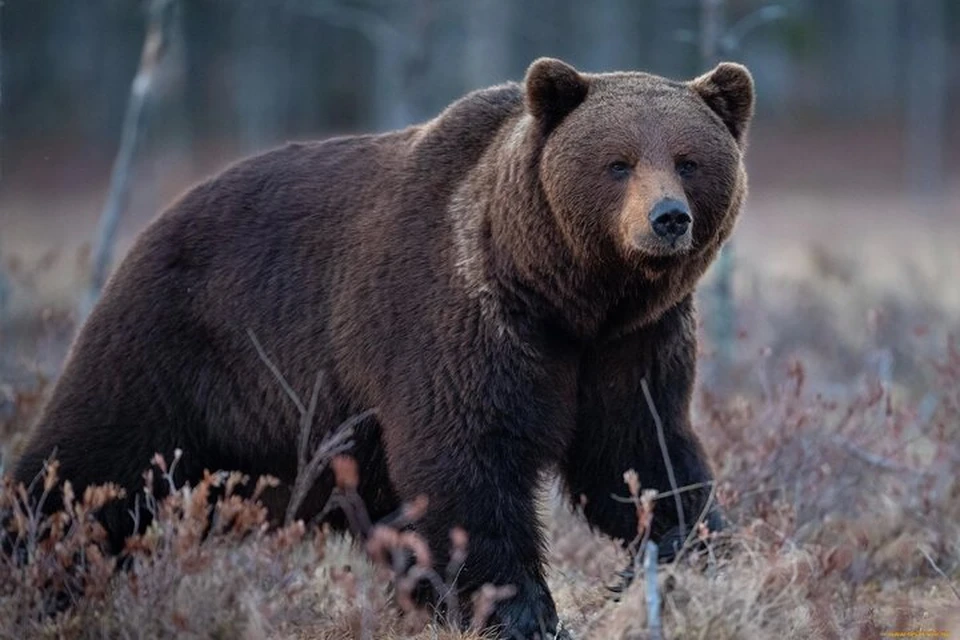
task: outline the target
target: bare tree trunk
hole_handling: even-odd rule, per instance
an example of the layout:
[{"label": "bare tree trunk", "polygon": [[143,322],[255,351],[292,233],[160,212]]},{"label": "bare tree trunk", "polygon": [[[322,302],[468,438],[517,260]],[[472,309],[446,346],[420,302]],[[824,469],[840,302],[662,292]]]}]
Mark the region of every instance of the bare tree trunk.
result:
[{"label": "bare tree trunk", "polygon": [[407,52],[403,39],[398,36],[390,36],[375,43],[376,49],[374,88],[376,130],[385,131],[402,128],[412,123],[414,119],[412,106],[404,80],[404,69]]},{"label": "bare tree trunk", "polygon": [[465,15],[464,72],[467,89],[472,90],[496,84],[505,81],[509,63],[509,45],[507,34],[511,13],[509,4],[503,0],[472,0],[464,5]]},{"label": "bare tree trunk", "polygon": [[[594,72],[613,71],[621,67],[624,53],[638,46],[632,42],[628,44],[626,40],[627,27],[629,26],[629,14],[625,3],[618,0],[611,0],[591,7],[578,17],[579,27],[583,29],[584,39],[589,45],[584,52],[585,70]],[[636,33],[630,35],[635,38]]]},{"label": "bare tree trunk", "polygon": [[379,130],[399,129],[410,125],[422,116],[414,97],[421,86],[427,59],[429,40],[427,32],[433,11],[432,0],[419,0],[413,2],[387,6],[388,20],[370,32],[374,34],[373,44],[376,48],[375,77],[375,103],[376,125]]},{"label": "bare tree trunk", "polygon": [[419,92],[424,92],[426,88],[422,87],[431,41],[430,26],[435,18],[436,0],[416,0],[409,2],[392,2],[376,3],[368,8],[359,5],[311,0],[289,1],[288,8],[304,15],[310,15],[323,20],[332,25],[353,30],[364,36],[375,50],[373,105],[375,127],[379,130],[391,130],[408,126],[422,116],[413,97]]},{"label": "bare tree trunk", "polygon": [[[731,364],[736,322],[733,294],[734,250],[733,240],[729,239],[721,250],[716,265],[716,278],[713,298],[715,303],[714,310],[709,326],[713,327],[713,340],[715,351],[713,368],[715,373],[721,373],[727,370]],[[700,55],[704,73],[720,62],[720,41],[725,31],[725,0],[701,0]]]},{"label": "bare tree trunk", "polygon": [[644,550],[643,563],[645,578],[645,596],[647,611],[647,628],[649,640],[663,640],[661,616],[661,600],[658,583],[657,570],[658,547],[653,541],[648,541]]},{"label": "bare tree trunk", "polygon": [[228,64],[228,74],[232,96],[231,101],[237,115],[238,137],[245,155],[263,150],[277,134],[283,107],[279,102],[282,98],[283,92],[289,85],[290,65],[284,63],[274,42],[270,41],[270,30],[275,27],[270,16],[277,10],[260,2],[234,6],[230,20],[231,44],[231,54]]},{"label": "bare tree trunk", "polygon": [[3,259],[3,249],[0,245],[0,331],[2,331],[3,322],[6,320],[7,310],[7,306],[11,290],[5,271],[5,267]]},{"label": "bare tree trunk", "polygon": [[725,0],[701,0],[700,47],[701,60],[705,71],[719,62],[720,50],[720,41],[725,29]]},{"label": "bare tree trunk", "polygon": [[905,158],[908,186],[913,197],[929,205],[939,204],[944,187],[944,142],[946,138],[947,100],[947,59],[945,7],[941,0],[927,0],[923,2],[908,2],[908,44],[906,76],[907,80],[906,101],[906,143]]},{"label": "bare tree trunk", "polygon": [[78,324],[82,323],[91,311],[108,277],[118,228],[129,199],[131,169],[141,131],[144,109],[157,70],[166,48],[169,27],[175,6],[175,0],[151,0],[148,11],[148,23],[137,74],[132,82],[121,134],[120,145],[112,170],[109,190],[96,232],[90,281],[80,306]]},{"label": "bare tree trunk", "polygon": [[[6,316],[7,305],[10,293],[10,286],[6,275],[4,262],[2,256],[3,255],[2,246],[0,246],[0,328]],[[2,39],[0,39],[0,107],[2,107],[2,95],[3,83],[2,64],[3,58]],[[2,120],[0,120],[0,148],[2,148],[3,139]],[[0,4],[0,22],[2,24],[3,8]],[[2,172],[3,168],[1,163],[0,166],[0,182],[3,177]],[[2,154],[0,154],[0,164],[2,161]],[[2,34],[2,28],[0,28],[0,34]]]}]

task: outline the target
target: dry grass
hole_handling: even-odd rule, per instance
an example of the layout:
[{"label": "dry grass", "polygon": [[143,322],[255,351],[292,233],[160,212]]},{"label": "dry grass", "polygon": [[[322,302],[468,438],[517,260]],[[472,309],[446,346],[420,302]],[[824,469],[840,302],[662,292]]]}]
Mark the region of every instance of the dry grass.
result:
[{"label": "dry grass", "polygon": [[[666,638],[856,638],[864,640],[898,637],[960,637],[960,459],[960,327],[952,281],[935,271],[877,285],[873,264],[824,245],[785,269],[745,250],[738,278],[741,332],[731,369],[719,373],[712,368],[709,331],[704,331],[704,366],[693,418],[718,471],[716,494],[734,524],[730,532],[709,541],[711,553],[706,559],[689,556],[659,571]],[[99,533],[89,513],[108,494],[93,492],[72,502],[67,514],[47,523],[51,535],[41,542],[35,522],[28,565],[0,564],[0,637],[137,637],[477,639],[432,623],[392,591],[391,554],[324,531],[303,530],[297,523],[268,532],[259,505],[232,496],[219,502],[214,534],[202,539],[197,500],[214,485],[237,477],[217,475],[157,506],[159,525],[132,543],[132,571],[114,573],[112,561],[95,551]],[[565,625],[579,638],[647,638],[645,594],[639,580],[614,602],[608,589],[628,559],[615,544],[593,533],[566,508],[553,484],[544,494],[543,511],[550,535],[549,582]],[[14,457],[70,336],[69,316],[33,308],[0,328],[0,449]],[[377,544],[416,547],[417,542],[378,530]],[[0,490],[0,506],[11,507],[22,498],[6,483]],[[700,305],[709,330],[709,298]],[[349,490],[350,465],[340,471]],[[21,270],[17,282],[30,282],[30,275]]]}]

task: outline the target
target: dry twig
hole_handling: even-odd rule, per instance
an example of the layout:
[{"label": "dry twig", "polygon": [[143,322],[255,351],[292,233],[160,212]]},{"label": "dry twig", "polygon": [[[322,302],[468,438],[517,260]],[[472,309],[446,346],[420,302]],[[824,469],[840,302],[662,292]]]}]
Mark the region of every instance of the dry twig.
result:
[{"label": "dry twig", "polygon": [[680,530],[682,536],[686,536],[685,518],[680,495],[680,490],[677,483],[673,467],[666,444],[665,436],[662,421],[656,408],[646,380],[644,377],[641,381],[641,385],[645,398],[654,420],[657,432],[658,440],[661,451],[666,467],[668,477],[674,497],[678,518],[678,523]]},{"label": "dry twig", "polygon": [[313,430],[320,393],[325,378],[322,371],[318,373],[308,405],[304,405],[302,400],[267,354],[252,330],[248,328],[247,333],[256,350],[259,357],[274,377],[300,413],[300,420],[298,442],[298,468],[285,515],[285,525],[292,524],[300,507],[311,489],[334,457],[347,451],[352,447],[352,437],[356,426],[376,413],[376,409],[369,409],[347,419],[329,434],[318,446],[311,457],[309,453],[309,444]]},{"label": "dry twig", "polygon": [[[287,509],[285,520],[288,524],[292,523],[298,510],[306,496],[327,466],[330,460],[336,456],[349,450],[353,444],[350,439],[353,435],[355,427],[368,418],[376,414],[376,409],[370,409],[349,418],[338,426],[332,433],[323,440],[306,466],[298,470]],[[306,418],[313,418],[307,414],[302,424],[308,428],[310,423]]]},{"label": "dry twig", "polygon": [[937,573],[946,581],[947,585],[959,601],[960,599],[960,591],[955,587],[950,579],[946,574],[936,563],[930,555],[922,547],[918,545],[918,549],[934,570]]}]

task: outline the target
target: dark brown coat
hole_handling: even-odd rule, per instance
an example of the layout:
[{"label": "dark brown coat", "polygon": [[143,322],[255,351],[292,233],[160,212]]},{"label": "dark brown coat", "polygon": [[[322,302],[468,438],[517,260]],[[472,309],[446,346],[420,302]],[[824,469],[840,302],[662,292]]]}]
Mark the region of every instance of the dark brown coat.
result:
[{"label": "dark brown coat", "polygon": [[[273,474],[290,483],[296,473],[297,412],[260,359],[247,333],[252,331],[297,392],[306,398],[318,371],[325,370],[329,395],[323,432],[352,414],[376,406],[379,416],[360,427],[354,453],[360,462],[362,495],[376,518],[417,494],[427,493],[431,507],[419,527],[443,563],[450,526],[461,525],[470,535],[469,559],[459,582],[466,593],[485,582],[515,584],[517,596],[501,605],[494,620],[526,637],[556,626],[556,612],[543,578],[541,533],[533,502],[543,470],[559,469],[591,524],[610,535],[630,541],[637,529],[634,510],[609,498],[624,491],[623,471],[636,468],[644,487],[670,488],[652,419],[639,385],[646,378],[662,419],[678,484],[708,481],[711,475],[688,417],[696,354],[692,291],[734,223],[747,185],[741,155],[753,104],[753,84],[745,68],[727,63],[693,82],[680,83],[641,73],[585,75],[554,59],[532,64],[524,85],[509,84],[471,93],[425,124],[390,133],[289,145],[240,162],[189,191],[145,230],[120,266],[79,335],[16,475],[29,481],[55,446],[63,474],[77,486],[110,480],[136,491],[152,453],[184,449],[180,477],[196,481],[204,468]],[[692,230],[671,244],[652,231],[651,210],[667,197],[692,214]],[[676,533],[677,513],[665,505],[655,517],[655,538],[663,540]],[[704,504],[703,493],[685,493],[686,523],[695,520]],[[331,489],[326,476],[302,512],[316,514]],[[118,508],[109,523],[118,537],[129,531],[129,518]]]}]

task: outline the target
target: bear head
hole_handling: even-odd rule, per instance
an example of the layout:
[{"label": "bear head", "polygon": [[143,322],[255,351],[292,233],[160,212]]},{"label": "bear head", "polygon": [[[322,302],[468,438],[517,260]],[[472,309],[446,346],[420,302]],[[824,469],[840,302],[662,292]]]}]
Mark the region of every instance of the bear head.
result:
[{"label": "bear head", "polygon": [[744,66],[723,62],[711,71],[689,82],[678,82],[640,72],[584,74],[560,60],[542,57],[531,64],[525,78],[525,107],[542,136],[538,175],[547,201],[567,246],[577,258],[607,264],[613,262],[656,275],[695,258],[707,263],[731,232],[747,187],[743,156],[747,131],[754,109],[753,77]]}]

